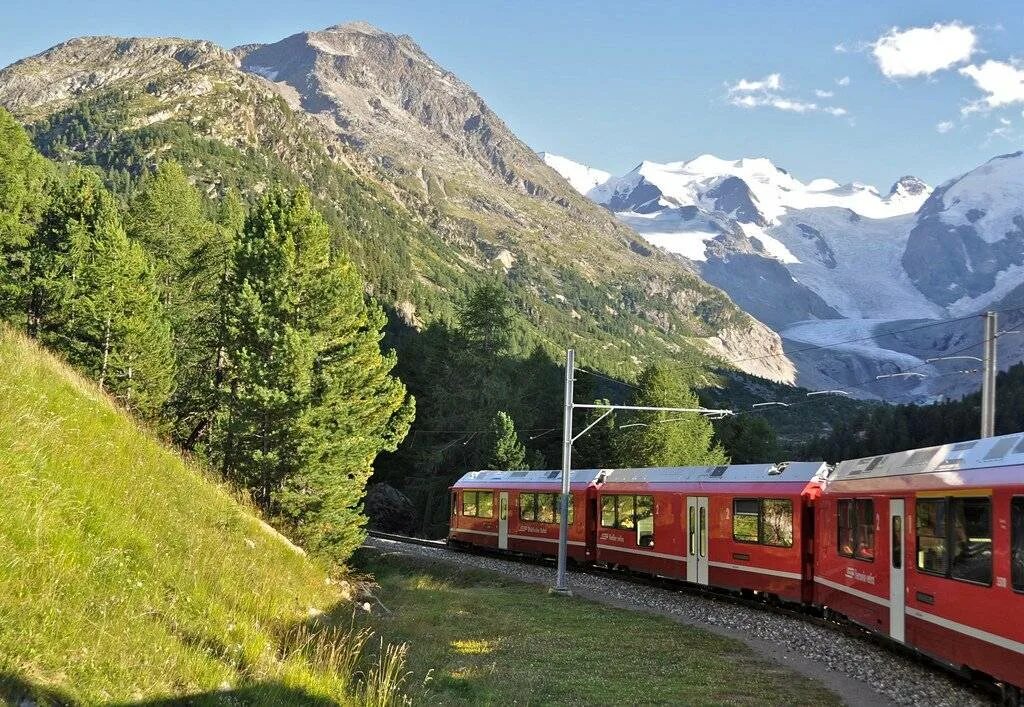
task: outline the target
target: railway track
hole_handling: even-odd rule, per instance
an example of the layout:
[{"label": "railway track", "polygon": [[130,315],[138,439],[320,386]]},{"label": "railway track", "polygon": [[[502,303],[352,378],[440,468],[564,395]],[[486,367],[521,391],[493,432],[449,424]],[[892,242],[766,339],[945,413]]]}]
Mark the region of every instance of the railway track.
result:
[{"label": "railway track", "polygon": [[[998,685],[989,680],[981,680],[945,664],[938,663],[916,651],[886,637],[880,636],[838,616],[824,615],[817,609],[774,601],[761,597],[747,596],[719,589],[701,587],[673,579],[602,567],[576,565],[573,571],[595,578],[612,580],[642,587],[654,588],[745,609],[760,614],[768,614],[814,626],[822,630],[869,643],[929,671],[941,673],[972,692],[984,697],[984,702],[998,704],[1001,700],[1001,693]],[[432,540],[370,530],[368,534],[372,537],[393,542],[450,551],[455,553],[550,569],[555,565],[552,558],[487,550],[482,548],[450,545],[444,540]]]}]

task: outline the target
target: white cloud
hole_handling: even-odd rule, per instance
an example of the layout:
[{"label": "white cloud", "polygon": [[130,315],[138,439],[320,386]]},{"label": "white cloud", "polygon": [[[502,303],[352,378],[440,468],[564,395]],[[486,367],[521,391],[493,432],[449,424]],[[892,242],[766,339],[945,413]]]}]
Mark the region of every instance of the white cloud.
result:
[{"label": "white cloud", "polygon": [[987,59],[981,66],[971,65],[960,69],[960,73],[972,79],[977,87],[987,95],[963,108],[961,112],[968,113],[1024,101],[1024,70],[1011,63]]},{"label": "white cloud", "polygon": [[850,49],[843,43],[837,43],[833,48],[836,53],[847,53]]},{"label": "white cloud", "polygon": [[760,80],[754,80],[740,79],[740,81],[729,87],[729,93],[744,93],[773,90],[779,90],[781,87],[781,75],[778,73],[773,73]]},{"label": "white cloud", "polygon": [[815,89],[815,95],[820,98],[830,98],[834,96],[834,92],[826,90],[819,89]]},{"label": "white cloud", "polygon": [[[749,109],[763,107],[767,107],[786,112],[800,113],[821,112],[836,116],[848,115],[845,108],[824,105],[785,95],[781,74],[773,73],[759,80],[742,79],[727,88],[729,102],[735,106]],[[818,90],[816,94],[820,97],[830,97],[832,93]]]},{"label": "white cloud", "polygon": [[850,76],[844,76],[836,80],[837,85],[845,87],[850,85]]},{"label": "white cloud", "polygon": [[973,27],[956,22],[945,24],[937,23],[930,27],[917,27],[904,30],[893,28],[886,34],[878,38],[870,47],[881,72],[887,77],[892,78],[928,75],[967,61],[976,50],[977,38]]},{"label": "white cloud", "polygon": [[940,121],[936,126],[936,130],[941,134],[947,133],[953,129],[954,125],[953,121]]},{"label": "white cloud", "polygon": [[749,94],[741,96],[735,96],[730,99],[732,105],[745,108],[770,107],[781,111],[798,113],[823,112],[837,117],[847,115],[848,111],[844,108],[832,106],[823,106],[813,102],[787,98],[776,94],[767,93],[759,95]]}]

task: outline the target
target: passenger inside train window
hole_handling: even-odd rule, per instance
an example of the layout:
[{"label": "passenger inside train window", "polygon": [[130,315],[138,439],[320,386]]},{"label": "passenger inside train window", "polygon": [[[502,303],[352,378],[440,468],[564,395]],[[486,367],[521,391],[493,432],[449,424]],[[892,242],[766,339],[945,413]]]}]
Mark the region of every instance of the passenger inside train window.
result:
[{"label": "passenger inside train window", "polygon": [[1015,497],[1012,502],[1011,513],[1011,573],[1013,590],[1024,591],[1024,497]]},{"label": "passenger inside train window", "polygon": [[875,523],[874,502],[870,499],[844,499],[837,502],[837,552],[842,555],[870,562],[874,561],[875,533]]},{"label": "passenger inside train window", "polygon": [[951,572],[952,578],[985,584],[992,584],[992,540],[991,517],[991,498],[952,498],[953,549]]}]

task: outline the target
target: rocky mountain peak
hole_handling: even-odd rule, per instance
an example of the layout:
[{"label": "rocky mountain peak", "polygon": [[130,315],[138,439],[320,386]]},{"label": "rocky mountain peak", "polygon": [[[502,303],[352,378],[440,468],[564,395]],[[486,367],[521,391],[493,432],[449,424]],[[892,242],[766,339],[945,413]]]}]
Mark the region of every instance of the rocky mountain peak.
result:
[{"label": "rocky mountain peak", "polygon": [[906,175],[897,180],[892,186],[889,192],[889,196],[898,195],[902,195],[917,196],[928,192],[930,188],[925,182],[914,176],[910,175]]}]

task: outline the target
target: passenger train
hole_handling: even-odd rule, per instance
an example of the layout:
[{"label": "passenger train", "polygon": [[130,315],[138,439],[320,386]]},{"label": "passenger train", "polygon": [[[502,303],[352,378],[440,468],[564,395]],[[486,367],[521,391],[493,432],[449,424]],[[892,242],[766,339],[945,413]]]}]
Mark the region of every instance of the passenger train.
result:
[{"label": "passenger train", "polygon": [[[580,470],[571,471],[568,555],[574,562],[618,568],[809,606],[840,616],[961,671],[986,676],[1002,684],[1008,703],[1021,704],[1024,697],[1024,433],[845,461],[835,465],[803,462],[702,467]],[[467,473],[451,487],[450,544],[545,556],[557,554],[561,471],[479,471]]]}]

